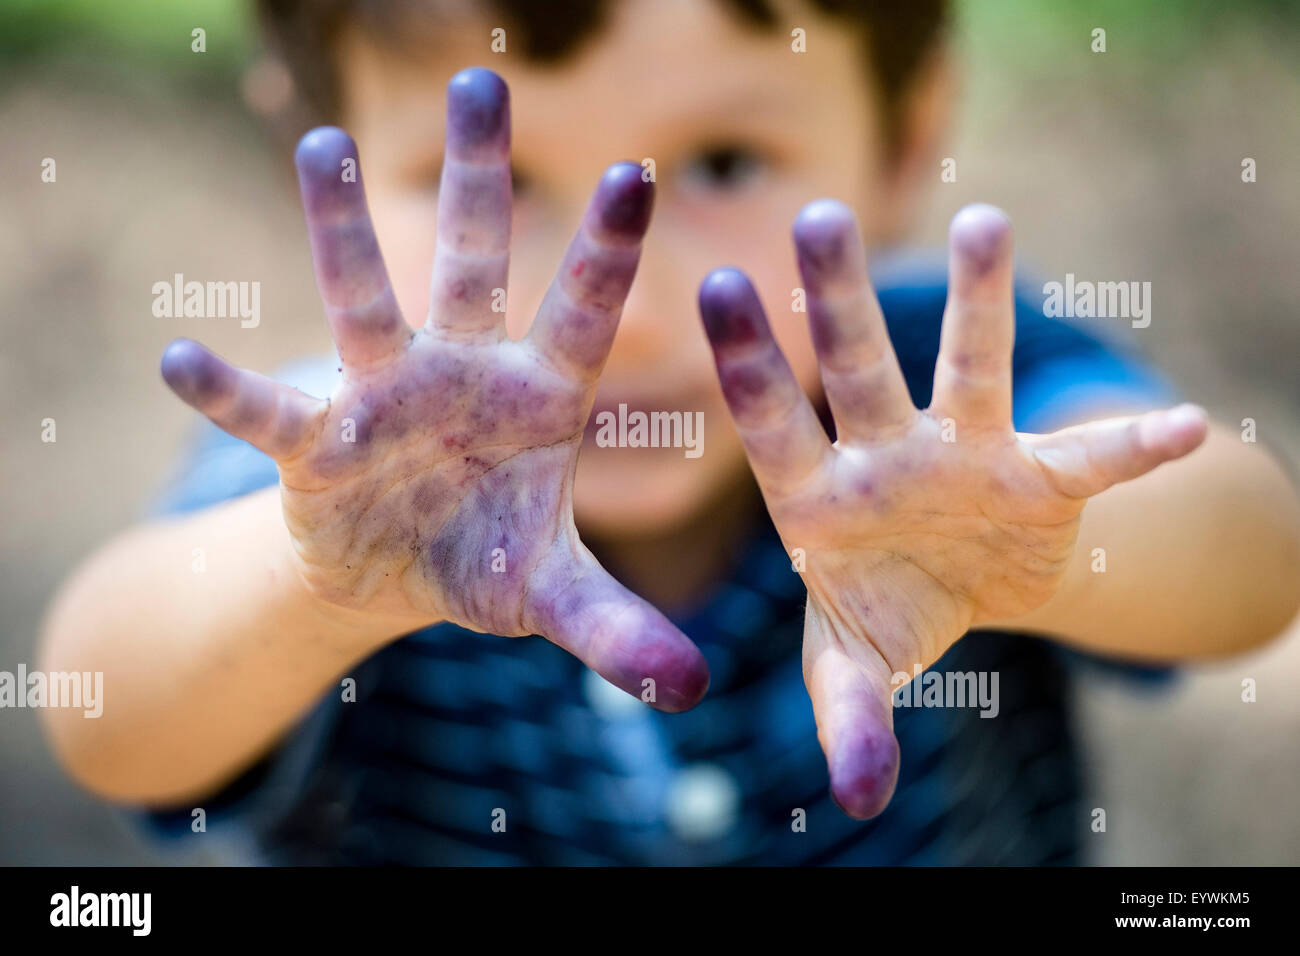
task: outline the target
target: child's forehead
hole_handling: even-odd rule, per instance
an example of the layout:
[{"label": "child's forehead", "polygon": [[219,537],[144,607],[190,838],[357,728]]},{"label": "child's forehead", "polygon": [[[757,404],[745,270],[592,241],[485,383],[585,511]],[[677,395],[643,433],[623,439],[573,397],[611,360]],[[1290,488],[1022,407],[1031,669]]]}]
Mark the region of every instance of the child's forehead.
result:
[{"label": "child's forehead", "polygon": [[491,4],[461,6],[441,19],[430,14],[413,21],[398,48],[382,37],[358,30],[346,31],[340,64],[345,107],[425,103],[424,110],[441,99],[447,79],[466,66],[481,64],[501,74],[510,85],[516,125],[531,116],[550,123],[584,117],[607,122],[612,118],[634,119],[642,126],[692,115],[723,118],[737,111],[762,116],[796,115],[811,121],[826,106],[828,115],[839,109],[861,107],[869,101],[868,74],[860,60],[861,46],[849,32],[831,27],[817,33],[818,56],[806,56],[783,28],[763,29],[741,22],[722,0],[622,0],[610,3],[601,23],[559,57],[543,60],[528,55],[524,36],[512,36],[510,21],[492,17]]}]

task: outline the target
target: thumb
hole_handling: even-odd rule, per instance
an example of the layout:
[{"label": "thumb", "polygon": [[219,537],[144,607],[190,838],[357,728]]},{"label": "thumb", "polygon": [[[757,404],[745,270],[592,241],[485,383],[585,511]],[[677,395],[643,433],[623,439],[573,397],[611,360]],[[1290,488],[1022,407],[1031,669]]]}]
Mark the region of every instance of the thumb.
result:
[{"label": "thumb", "polygon": [[1038,461],[1047,468],[1063,493],[1075,497],[1091,497],[1116,484],[1139,477],[1163,463],[1178,459],[1198,447],[1207,436],[1208,422],[1205,411],[1198,406],[1186,403],[1171,409],[1154,411],[1139,415],[1101,420],[1067,428],[1048,435],[1032,436],[1029,440]]},{"label": "thumb", "polygon": [[702,698],[709,684],[708,666],[698,647],[659,611],[615,580],[580,542],[574,541],[572,551],[565,549],[562,558],[541,565],[529,583],[524,612],[524,625],[576,656],[590,668],[627,693],[646,699],[654,708],[673,713],[690,709]]},{"label": "thumb", "polygon": [[832,797],[845,813],[857,819],[868,819],[882,812],[892,797],[897,781],[900,760],[899,747],[893,732],[892,692],[889,669],[883,658],[869,646],[848,648],[831,633],[814,623],[814,612],[810,607],[803,645],[804,679],[812,701],[820,743],[827,759]]}]

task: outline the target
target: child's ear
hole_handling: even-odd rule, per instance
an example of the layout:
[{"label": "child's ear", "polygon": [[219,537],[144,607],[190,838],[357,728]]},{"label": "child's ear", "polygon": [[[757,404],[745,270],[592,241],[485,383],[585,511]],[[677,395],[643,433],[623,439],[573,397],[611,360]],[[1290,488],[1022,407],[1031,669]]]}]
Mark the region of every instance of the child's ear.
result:
[{"label": "child's ear", "polygon": [[896,131],[884,169],[888,190],[880,221],[882,233],[876,241],[887,243],[902,239],[915,220],[919,204],[933,184],[940,181],[940,150],[949,130],[953,105],[958,86],[952,51],[945,42],[933,49],[904,94],[897,117]]}]

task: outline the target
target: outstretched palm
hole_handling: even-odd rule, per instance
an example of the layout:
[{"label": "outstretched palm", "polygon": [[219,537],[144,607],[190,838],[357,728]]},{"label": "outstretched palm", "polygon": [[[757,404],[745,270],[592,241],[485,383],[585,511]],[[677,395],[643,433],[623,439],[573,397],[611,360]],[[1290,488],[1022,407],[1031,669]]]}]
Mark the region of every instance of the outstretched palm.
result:
[{"label": "outstretched palm", "polygon": [[1088,497],[1195,449],[1205,435],[1204,413],[1192,406],[1081,426],[1046,436],[1016,434],[1011,426],[1011,351],[1014,329],[1010,224],[997,209],[968,206],[952,222],[949,295],[930,408],[919,412],[912,404],[867,275],[865,257],[852,214],[841,204],[823,200],[807,206],[795,224],[795,239],[823,386],[837,426],[833,446],[774,340],[752,285],[735,269],[711,273],[701,288],[700,305],[725,395],[778,531],[789,550],[802,549],[809,597],[804,643],[804,671],[838,803],[854,816],[873,816],[887,804],[897,778],[899,755],[892,729],[893,674],[910,674],[935,662],[972,624],[1020,615],[1044,603],[1058,589],[1074,550],[1080,515]]},{"label": "outstretched palm", "polygon": [[398,311],[368,214],[352,140],[338,128],[319,128],[302,139],[296,157],[319,286],[345,374],[329,400],[316,399],[250,371],[236,370],[191,341],[173,342],[163,359],[163,375],[181,397],[230,433],[250,442],[278,461],[285,517],[305,582],[327,602],[422,620],[447,620],[472,629],[503,635],[541,634],[573,653],[616,685],[638,695],[653,685],[653,704],[668,711],[691,707],[705,691],[708,671],[698,650],[665,617],[609,577],[578,539],[572,512],[572,483],[581,437],[648,225],[653,189],[635,164],[615,164],[603,177],[526,340],[513,342],[505,334],[501,301],[506,284],[511,198],[508,95],[503,81],[487,70],[466,70],[449,87],[447,133],[429,317],[415,332]]}]

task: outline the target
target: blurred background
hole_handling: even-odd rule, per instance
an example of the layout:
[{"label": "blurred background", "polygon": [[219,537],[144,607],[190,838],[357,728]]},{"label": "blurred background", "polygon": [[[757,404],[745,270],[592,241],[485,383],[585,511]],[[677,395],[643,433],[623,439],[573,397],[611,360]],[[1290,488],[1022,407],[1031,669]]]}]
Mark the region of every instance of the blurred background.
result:
[{"label": "blurred background", "polygon": [[[185,5],[137,0],[7,0],[0,12],[0,648],[0,671],[30,665],[44,607],[62,576],[106,538],[138,518],[175,462],[194,415],[166,391],[156,370],[162,347],[183,330],[151,314],[153,282],[172,276],[262,278],[261,325],[254,331],[224,320],[185,330],[234,362],[267,371],[296,355],[329,350],[286,149],[264,120],[291,93],[284,72],[261,56],[247,7],[227,0],[190,0]],[[1300,453],[1300,4],[1284,2],[990,0],[959,3],[954,38],[967,72],[948,155],[958,158],[958,183],[936,186],[917,242],[938,247],[952,212],[974,199],[1001,204],[1015,219],[1022,266],[1042,277],[1151,280],[1155,319],[1136,342],[1186,393],[1227,423],[1255,418],[1259,436],[1294,462]],[[1176,689],[1147,694],[1093,674],[1082,685],[1078,711],[1088,749],[1089,805],[1107,808],[1108,833],[1092,835],[1091,860],[1106,864],[1300,864],[1300,627],[1290,633],[1260,652],[1222,664],[1189,668]],[[177,862],[142,843],[103,805],[78,791],[54,765],[32,710],[0,710],[0,864],[85,864]],[[1258,683],[1258,703],[1241,703],[1241,681],[1248,676]],[[191,53],[191,29],[205,28],[207,53]],[[1107,53],[1089,50],[1094,27],[1107,30]],[[57,160],[57,183],[41,183],[45,157]],[[1241,163],[1255,158],[1259,181],[1242,183]],[[57,443],[40,440],[45,418],[57,421]]]}]

